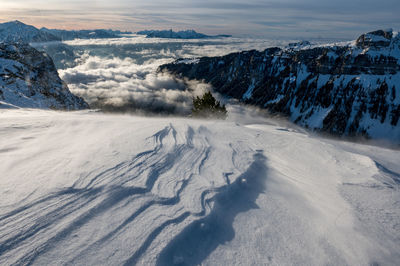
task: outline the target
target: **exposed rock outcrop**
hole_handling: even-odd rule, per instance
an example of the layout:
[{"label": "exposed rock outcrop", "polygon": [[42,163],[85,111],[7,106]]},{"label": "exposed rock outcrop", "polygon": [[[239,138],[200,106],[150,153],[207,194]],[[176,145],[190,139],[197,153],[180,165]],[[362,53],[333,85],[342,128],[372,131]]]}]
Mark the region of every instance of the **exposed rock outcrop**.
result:
[{"label": "exposed rock outcrop", "polygon": [[84,109],[89,107],[87,103],[81,98],[74,95],[70,92],[67,86],[60,78],[52,60],[47,54],[38,51],[27,44],[17,43],[0,43],[0,107],[19,107],[70,110]]}]

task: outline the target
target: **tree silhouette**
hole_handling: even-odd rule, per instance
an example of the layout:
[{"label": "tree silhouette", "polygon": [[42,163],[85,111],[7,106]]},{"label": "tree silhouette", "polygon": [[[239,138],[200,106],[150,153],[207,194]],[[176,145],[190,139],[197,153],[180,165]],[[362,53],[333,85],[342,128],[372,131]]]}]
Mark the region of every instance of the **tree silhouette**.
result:
[{"label": "tree silhouette", "polygon": [[193,116],[197,117],[216,118],[221,119],[225,119],[227,115],[227,111],[225,107],[225,105],[221,105],[220,102],[215,99],[212,94],[208,90],[201,98],[197,96],[197,97],[193,99],[193,107],[192,112]]}]

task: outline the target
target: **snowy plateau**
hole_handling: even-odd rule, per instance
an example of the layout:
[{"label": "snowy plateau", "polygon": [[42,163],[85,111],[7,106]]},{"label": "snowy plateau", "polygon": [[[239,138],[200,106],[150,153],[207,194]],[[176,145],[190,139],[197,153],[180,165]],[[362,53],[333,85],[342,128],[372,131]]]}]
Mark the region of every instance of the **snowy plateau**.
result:
[{"label": "snowy plateau", "polygon": [[396,265],[400,260],[400,189],[400,151],[372,146],[319,138],[286,123],[265,119],[241,107],[229,106],[230,115],[226,121],[211,121],[182,118],[151,118],[122,115],[106,115],[92,111],[65,112],[30,110],[0,110],[0,196],[0,265],[272,265]]}]

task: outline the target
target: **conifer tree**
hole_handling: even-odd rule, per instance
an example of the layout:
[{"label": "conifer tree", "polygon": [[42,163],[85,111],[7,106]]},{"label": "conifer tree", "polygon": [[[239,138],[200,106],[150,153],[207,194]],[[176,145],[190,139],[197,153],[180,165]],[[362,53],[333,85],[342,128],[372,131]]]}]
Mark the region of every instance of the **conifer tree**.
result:
[{"label": "conifer tree", "polygon": [[221,105],[221,103],[214,98],[210,91],[207,91],[201,98],[197,96],[197,97],[193,99],[193,107],[192,112],[193,116],[198,117],[225,119],[227,115],[227,111],[225,105]]}]

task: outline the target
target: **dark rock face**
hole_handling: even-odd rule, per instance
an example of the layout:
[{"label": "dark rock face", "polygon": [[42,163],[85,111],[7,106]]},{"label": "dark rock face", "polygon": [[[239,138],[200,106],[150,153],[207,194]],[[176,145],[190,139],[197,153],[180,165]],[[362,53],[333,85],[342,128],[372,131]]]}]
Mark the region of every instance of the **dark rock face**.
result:
[{"label": "dark rock face", "polygon": [[390,45],[392,37],[393,37],[393,33],[390,29],[390,31],[377,30],[369,33],[363,34],[357,39],[356,44],[357,46],[362,48],[375,47],[386,47]]},{"label": "dark rock face", "polygon": [[202,58],[196,63],[182,63],[186,60],[177,61],[160,67],[160,71],[167,71],[178,76],[193,79],[202,80],[213,85],[218,92],[239,99],[244,102],[266,108],[273,113],[285,114],[296,123],[317,130],[325,131],[338,135],[346,135],[351,136],[360,135],[376,138],[390,138],[400,142],[400,126],[399,121],[400,111],[400,36],[390,31],[377,31],[361,35],[353,44],[311,47],[308,42],[305,46],[299,45],[293,45],[286,49],[270,48],[262,52],[256,50],[230,54],[222,57]]},{"label": "dark rock face", "polygon": [[74,95],[70,92],[67,86],[59,77],[53,62],[47,54],[38,51],[27,44],[18,43],[10,44],[0,43],[0,107],[9,106],[19,107],[69,110],[73,110],[89,108],[88,104],[81,98]]}]

